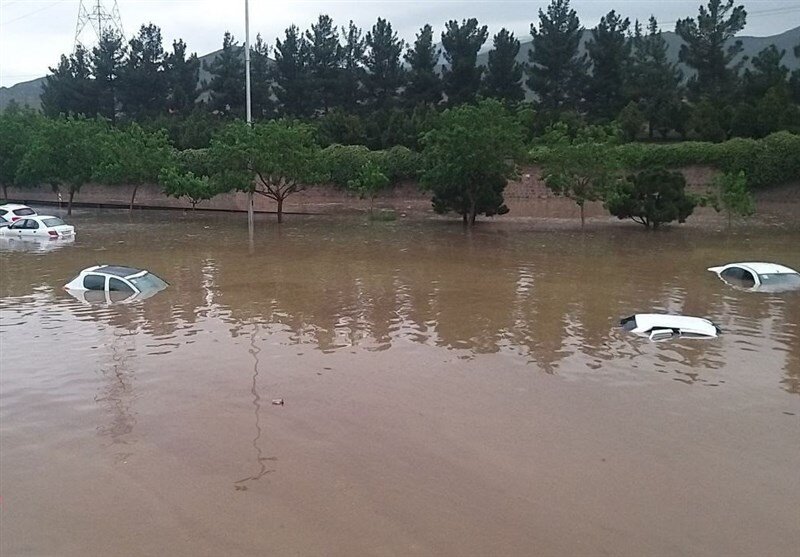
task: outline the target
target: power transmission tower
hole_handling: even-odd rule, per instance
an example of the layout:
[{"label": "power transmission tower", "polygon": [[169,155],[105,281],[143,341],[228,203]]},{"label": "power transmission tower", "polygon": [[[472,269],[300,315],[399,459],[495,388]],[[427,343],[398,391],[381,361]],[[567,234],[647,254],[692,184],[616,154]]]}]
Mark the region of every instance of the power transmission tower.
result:
[{"label": "power transmission tower", "polygon": [[[80,0],[75,34],[74,49],[80,45],[85,48],[90,44],[99,41],[107,32],[113,32],[124,38],[124,33],[117,0],[106,2],[102,0]],[[89,41],[84,42],[89,34],[87,24],[94,33],[94,37],[90,37]],[[106,4],[111,4],[111,10],[107,9]]]}]

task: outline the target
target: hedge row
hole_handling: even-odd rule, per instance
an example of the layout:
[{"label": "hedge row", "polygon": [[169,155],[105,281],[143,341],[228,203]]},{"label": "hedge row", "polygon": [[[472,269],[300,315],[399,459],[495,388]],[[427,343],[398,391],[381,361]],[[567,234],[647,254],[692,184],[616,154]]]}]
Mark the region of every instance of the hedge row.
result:
[{"label": "hedge row", "polygon": [[684,142],[672,144],[653,144],[631,143],[615,147],[624,165],[632,169],[640,169],[656,167],[677,168],[693,165],[706,165],[714,167],[724,172],[736,173],[744,171],[752,188],[756,189],[781,184],[800,179],[800,135],[782,131],[770,135],[760,140],[736,138],[720,143],[696,142]]},{"label": "hedge row", "polygon": [[393,186],[404,180],[414,180],[418,178],[421,167],[421,155],[403,146],[396,146],[386,150],[371,151],[367,147],[359,145],[342,145],[334,144],[322,150],[322,163],[326,171],[330,176],[330,181],[338,187],[346,188],[349,182],[355,178],[358,172],[368,161],[372,161],[380,167]]}]

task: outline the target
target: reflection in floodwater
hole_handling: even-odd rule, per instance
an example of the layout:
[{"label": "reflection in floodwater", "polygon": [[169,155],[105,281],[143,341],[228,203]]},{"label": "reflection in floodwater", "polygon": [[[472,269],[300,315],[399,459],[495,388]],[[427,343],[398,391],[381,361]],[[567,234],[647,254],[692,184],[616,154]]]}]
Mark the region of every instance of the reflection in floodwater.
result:
[{"label": "reflection in floodwater", "polygon": [[[99,369],[104,381],[102,385],[95,396],[95,401],[104,408],[109,418],[109,424],[98,426],[97,431],[102,436],[107,436],[110,440],[112,445],[127,444],[131,442],[130,435],[133,431],[136,423],[135,413],[132,408],[133,401],[135,397],[133,389],[134,373],[129,361],[135,355],[135,334],[118,332],[111,330],[111,339],[107,346],[110,353],[110,361]],[[129,453],[120,453],[117,458],[123,458]]]},{"label": "reflection in floodwater", "polygon": [[43,238],[20,238],[4,236],[0,236],[0,250],[25,252],[34,253],[43,253],[55,251],[74,244],[75,240],[75,236],[63,237],[57,239]]}]

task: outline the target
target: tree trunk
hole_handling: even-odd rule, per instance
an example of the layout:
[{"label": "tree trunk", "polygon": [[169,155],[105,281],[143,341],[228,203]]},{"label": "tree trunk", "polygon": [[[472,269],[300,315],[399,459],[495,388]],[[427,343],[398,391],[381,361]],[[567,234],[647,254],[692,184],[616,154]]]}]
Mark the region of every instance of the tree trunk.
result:
[{"label": "tree trunk", "polygon": [[581,204],[579,205],[580,209],[581,226],[582,230],[585,226],[585,217],[584,206],[585,205]]},{"label": "tree trunk", "polygon": [[3,200],[7,202],[8,201],[7,188],[7,184],[5,183],[4,182],[2,186],[3,192]]},{"label": "tree trunk", "polygon": [[283,199],[281,196],[277,201],[277,219],[278,223],[282,223],[283,219]]},{"label": "tree trunk", "polygon": [[466,211],[462,213],[462,216],[463,224],[466,225],[468,224],[468,215]]},{"label": "tree trunk", "polygon": [[137,192],[138,188],[138,184],[135,184],[134,187],[131,198],[130,203],[129,209],[129,213],[132,213],[134,206],[135,199]]},{"label": "tree trunk", "polygon": [[68,205],[67,216],[71,216],[72,209],[73,199],[75,192],[74,188],[70,188],[69,193]]},{"label": "tree trunk", "polygon": [[254,212],[253,203],[254,203],[252,186],[247,195],[247,201],[248,223],[248,228],[249,236],[252,240],[254,229]]}]

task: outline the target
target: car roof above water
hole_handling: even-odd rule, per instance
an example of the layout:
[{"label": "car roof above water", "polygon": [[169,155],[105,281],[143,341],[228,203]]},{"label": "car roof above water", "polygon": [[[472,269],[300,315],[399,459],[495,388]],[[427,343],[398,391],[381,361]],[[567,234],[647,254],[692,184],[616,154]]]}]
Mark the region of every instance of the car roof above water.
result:
[{"label": "car roof above water", "polygon": [[798,272],[793,269],[779,264],[763,262],[741,262],[739,263],[732,263],[724,266],[727,267],[742,267],[750,269],[760,275],[771,274],[795,274]]},{"label": "car roof above water", "polygon": [[97,272],[125,278],[145,272],[145,270],[115,265],[100,265],[85,270],[85,272]]}]

